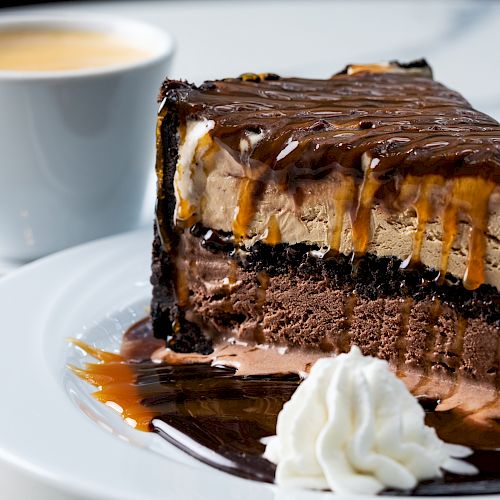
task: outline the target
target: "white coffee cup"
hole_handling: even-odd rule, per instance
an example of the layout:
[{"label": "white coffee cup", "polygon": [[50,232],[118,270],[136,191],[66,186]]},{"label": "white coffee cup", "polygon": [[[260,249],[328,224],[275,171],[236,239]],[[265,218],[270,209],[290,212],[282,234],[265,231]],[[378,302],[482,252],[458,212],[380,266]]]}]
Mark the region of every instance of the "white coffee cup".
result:
[{"label": "white coffee cup", "polygon": [[35,27],[100,31],[117,35],[147,51],[147,55],[138,61],[90,69],[38,72],[0,71],[0,258],[23,261],[30,260],[79,243],[137,227],[153,166],[157,102],[156,96],[173,54],[173,41],[167,33],[150,25],[130,20],[103,17],[23,16],[5,16],[0,19],[0,29],[24,28],[29,29]]}]

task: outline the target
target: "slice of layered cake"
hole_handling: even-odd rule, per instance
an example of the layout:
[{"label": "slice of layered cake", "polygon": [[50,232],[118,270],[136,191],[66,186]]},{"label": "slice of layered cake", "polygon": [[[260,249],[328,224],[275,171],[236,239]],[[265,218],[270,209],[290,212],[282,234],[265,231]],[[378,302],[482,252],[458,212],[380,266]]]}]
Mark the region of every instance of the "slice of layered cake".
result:
[{"label": "slice of layered cake", "polygon": [[272,74],[245,74],[238,78],[204,82],[201,86],[170,80],[164,82],[158,128],[158,196],[152,271],[153,296],[152,315],[155,336],[166,339],[172,351],[204,353],[243,345],[255,363],[268,359],[267,369],[298,371],[318,357],[347,351],[356,344],[364,353],[388,360],[395,369],[464,377],[496,386],[499,378],[500,297],[500,126],[494,119],[473,109],[461,95],[434,81],[425,61],[415,63],[351,66],[328,80],[285,78]]}]

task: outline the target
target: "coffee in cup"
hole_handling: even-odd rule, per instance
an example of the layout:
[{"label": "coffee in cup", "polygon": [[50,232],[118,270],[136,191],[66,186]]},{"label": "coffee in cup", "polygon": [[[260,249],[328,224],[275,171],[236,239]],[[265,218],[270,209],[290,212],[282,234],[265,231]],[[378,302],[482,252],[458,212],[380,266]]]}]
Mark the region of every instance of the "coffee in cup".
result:
[{"label": "coffee in cup", "polygon": [[81,29],[61,29],[37,27],[30,28],[13,28],[0,31],[0,71],[59,71],[101,67],[134,62],[146,58],[151,55],[151,51],[135,45],[115,34],[99,31],[93,31]]}]

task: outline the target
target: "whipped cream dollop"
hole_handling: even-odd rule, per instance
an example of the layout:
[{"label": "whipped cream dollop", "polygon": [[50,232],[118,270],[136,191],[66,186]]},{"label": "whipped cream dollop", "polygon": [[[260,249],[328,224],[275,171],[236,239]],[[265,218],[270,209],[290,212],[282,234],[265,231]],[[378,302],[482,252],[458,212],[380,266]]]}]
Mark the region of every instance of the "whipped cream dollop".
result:
[{"label": "whipped cream dollop", "polygon": [[340,493],[375,494],[386,488],[409,489],[415,487],[418,481],[442,476],[443,469],[460,474],[473,474],[478,471],[470,464],[459,459],[471,454],[470,448],[445,443],[437,435],[434,429],[424,424],[424,411],[402,382],[390,370],[387,362],[363,355],[355,345],[349,353],[330,358],[319,359],[314,365],[309,375],[301,384],[279,414],[277,424],[277,435],[265,439],[266,446],[265,457],[276,465],[276,484],[316,489],[328,489]]}]

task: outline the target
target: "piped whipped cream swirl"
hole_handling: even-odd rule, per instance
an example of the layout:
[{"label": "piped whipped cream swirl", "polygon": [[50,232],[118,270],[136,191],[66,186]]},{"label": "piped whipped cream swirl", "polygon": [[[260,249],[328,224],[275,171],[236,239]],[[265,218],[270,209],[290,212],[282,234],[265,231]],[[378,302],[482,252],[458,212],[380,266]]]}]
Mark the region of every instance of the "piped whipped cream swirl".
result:
[{"label": "piped whipped cream swirl", "polygon": [[438,437],[434,429],[424,424],[424,411],[402,382],[391,372],[386,361],[362,355],[358,347],[354,346],[349,353],[332,358],[322,358],[315,363],[308,377],[298,388],[279,414],[277,424],[277,435],[266,439],[265,457],[277,465],[276,484],[316,489],[328,489],[340,493],[375,494],[386,488],[409,489],[415,487],[418,481],[442,476],[443,469],[460,474],[473,474],[478,471],[471,464],[458,459],[470,455],[471,449],[462,446],[447,444]]}]

